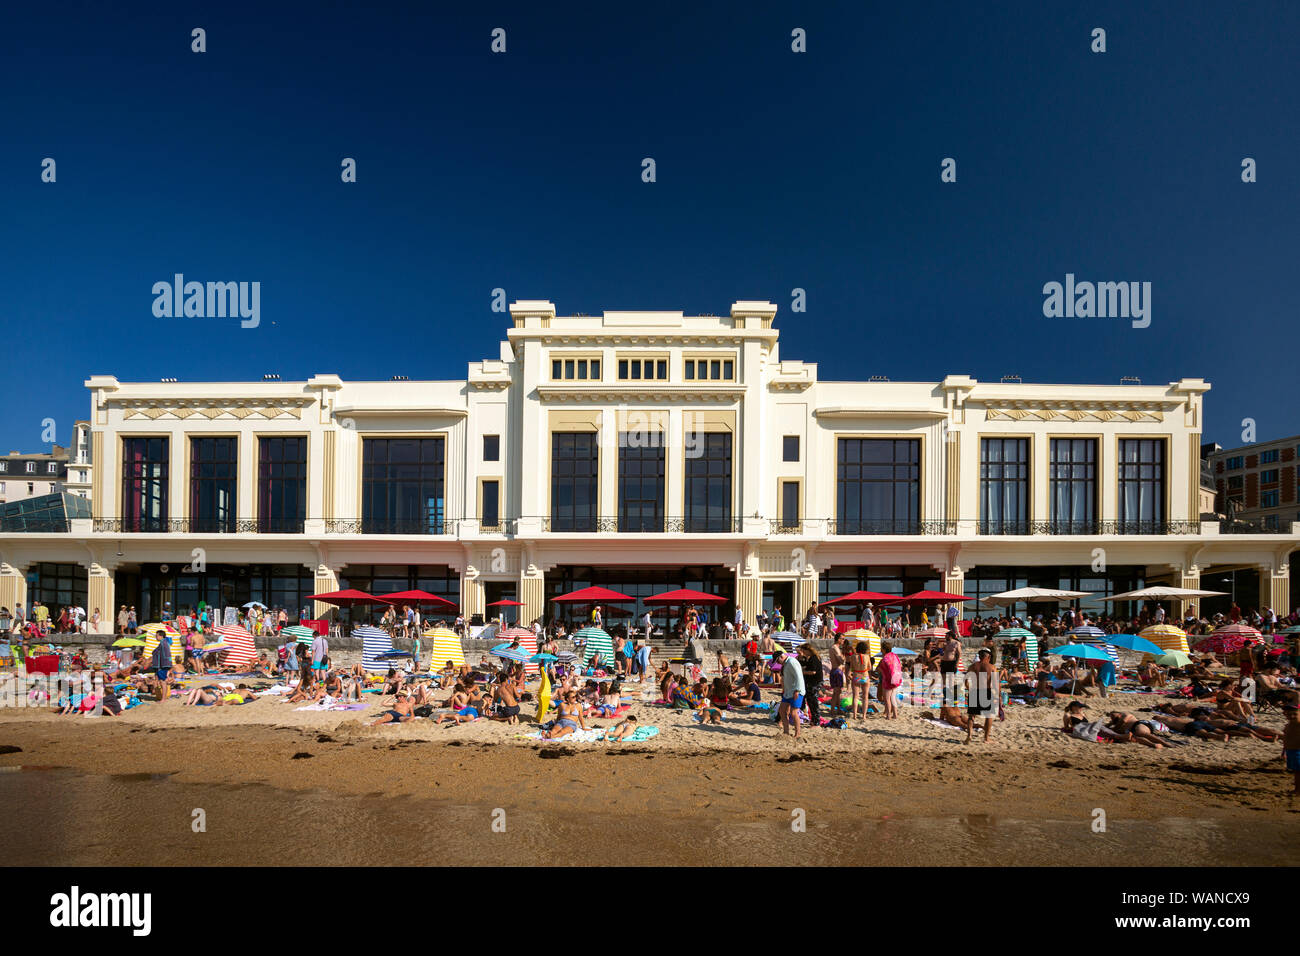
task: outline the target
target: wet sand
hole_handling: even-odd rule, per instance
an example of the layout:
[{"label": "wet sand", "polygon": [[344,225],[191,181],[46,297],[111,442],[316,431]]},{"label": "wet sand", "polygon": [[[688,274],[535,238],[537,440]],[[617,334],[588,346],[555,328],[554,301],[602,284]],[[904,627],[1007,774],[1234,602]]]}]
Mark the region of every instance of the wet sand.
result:
[{"label": "wet sand", "polygon": [[[117,719],[81,720],[8,712],[0,722],[0,755],[0,834],[9,864],[269,864],[296,865],[424,863],[592,864],[823,863],[921,865],[1083,864],[1170,865],[1284,864],[1300,831],[1300,801],[1290,796],[1277,745],[1240,741],[1155,752],[1132,745],[1089,745],[1060,735],[1063,752],[1023,746],[1004,750],[964,745],[959,732],[918,744],[882,721],[868,721],[868,731],[813,731],[803,743],[786,740],[765,723],[752,728],[763,748],[723,749],[676,740],[669,745],[550,745],[511,737],[488,743],[455,735],[479,727],[365,727],[350,714],[295,714],[334,724],[323,728],[246,722],[261,704],[288,719],[292,708],[267,701],[243,708],[184,709],[173,701]],[[242,721],[195,727],[149,726],[173,707],[180,712]],[[203,808],[207,832],[194,832],[194,808]],[[1098,808],[1105,813],[1105,832],[1095,830]]]}]

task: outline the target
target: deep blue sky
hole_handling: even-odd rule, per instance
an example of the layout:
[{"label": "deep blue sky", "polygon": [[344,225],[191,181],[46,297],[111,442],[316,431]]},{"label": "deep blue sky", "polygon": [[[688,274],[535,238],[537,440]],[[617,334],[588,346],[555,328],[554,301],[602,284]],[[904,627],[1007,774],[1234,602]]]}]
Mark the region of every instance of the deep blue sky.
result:
[{"label": "deep blue sky", "polygon": [[[948,373],[1054,382],[1211,380],[1205,439],[1237,445],[1242,417],[1256,418],[1260,439],[1300,432],[1293,396],[1300,211],[1300,5],[1292,3],[935,3],[362,4],[169,3],[10,4],[1,36],[0,313],[8,354],[0,449],[40,450],[40,419],[55,417],[61,443],[88,409],[84,378],[223,380],[336,372],[347,378],[461,378],[467,361],[496,356],[507,318],[489,310],[491,289],[503,286],[510,298],[550,298],[564,313],[647,308],[723,314],[736,298],[776,301],[783,356],[819,362],[821,379],[937,380]],[[179,271],[196,280],[260,280],[263,324],[245,331],[234,320],[153,318],[151,285]],[[1153,282],[1152,326],[1141,331],[1118,319],[1044,319],[1041,286],[1069,272],[1085,279]],[[790,315],[791,288],[807,289],[807,315]],[[358,184],[340,183],[342,157],[358,159]],[[207,28],[208,53],[190,53],[192,27]],[[1259,183],[1240,182],[1242,157],[1258,160]],[[940,183],[940,160],[957,158],[958,183]],[[1108,53],[1090,53],[1090,30],[1106,28]],[[507,29],[508,53],[490,53],[490,31]],[[808,30],[808,53],[790,52],[792,28]],[[641,183],[641,159],[657,160],[658,183]],[[57,184],[39,182],[45,156],[57,160]]]}]

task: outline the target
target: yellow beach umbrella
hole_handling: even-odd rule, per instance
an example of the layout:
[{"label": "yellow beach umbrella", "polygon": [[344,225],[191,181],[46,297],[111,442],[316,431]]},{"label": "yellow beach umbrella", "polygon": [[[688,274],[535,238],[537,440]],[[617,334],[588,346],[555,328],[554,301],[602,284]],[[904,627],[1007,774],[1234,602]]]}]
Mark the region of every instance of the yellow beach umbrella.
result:
[{"label": "yellow beach umbrella", "polygon": [[872,631],[864,628],[858,628],[846,632],[843,636],[855,645],[860,641],[864,641],[868,644],[870,657],[878,660],[881,656],[881,638]]}]

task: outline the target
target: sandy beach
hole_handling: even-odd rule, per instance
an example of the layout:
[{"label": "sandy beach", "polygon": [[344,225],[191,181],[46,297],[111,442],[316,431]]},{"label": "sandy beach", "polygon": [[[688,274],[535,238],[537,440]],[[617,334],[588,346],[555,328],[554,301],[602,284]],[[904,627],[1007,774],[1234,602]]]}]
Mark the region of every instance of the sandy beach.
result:
[{"label": "sandy beach", "polygon": [[[544,742],[528,737],[537,727],[484,720],[458,726],[422,720],[400,725],[366,726],[387,702],[370,695],[365,711],[304,711],[271,696],[240,707],[186,707],[176,698],[135,708],[120,717],[88,719],[15,708],[0,711],[0,790],[9,806],[24,807],[0,824],[14,862],[51,862],[49,844],[23,825],[24,813],[93,801],[92,819],[112,819],[122,840],[65,849],[73,859],[93,863],[100,856],[135,863],[184,862],[175,851],[198,838],[207,863],[240,862],[250,832],[284,845],[272,863],[318,863],[319,846],[277,836],[285,819],[307,817],[341,863],[381,862],[361,835],[389,827],[439,827],[432,838],[446,842],[449,826],[462,836],[441,862],[485,862],[483,854],[507,853],[502,862],[528,862],[539,847],[497,839],[488,822],[500,810],[516,829],[567,836],[544,859],[578,864],[590,860],[587,843],[616,826],[632,858],[645,863],[706,862],[717,839],[697,840],[702,829],[752,828],[756,862],[765,856],[764,839],[812,835],[825,858],[844,863],[906,863],[889,844],[862,835],[881,826],[920,854],[936,843],[951,848],[952,863],[1134,862],[1135,851],[1151,862],[1213,864],[1241,861],[1284,863],[1283,849],[1300,831],[1300,802],[1292,798],[1278,745],[1243,738],[1224,743],[1177,737],[1177,744],[1157,752],[1135,744],[1090,744],[1058,732],[1065,699],[1033,707],[1010,704],[988,743],[964,744],[965,732],[919,719],[923,708],[903,707],[901,720],[868,719],[843,730],[807,729],[800,740],[784,737],[768,713],[730,712],[721,726],[702,726],[689,714],[634,700],[632,712],[661,733],[643,744]],[[190,809],[237,806],[242,837],[221,828],[191,834]],[[1088,699],[1090,712],[1122,708],[1137,713],[1166,697],[1114,693],[1109,700]],[[165,826],[150,822],[144,806],[168,807]],[[727,852],[735,863],[751,855],[743,840]],[[806,816],[806,832],[791,828],[799,810]],[[1106,830],[1094,830],[1098,810],[1104,811]]]}]

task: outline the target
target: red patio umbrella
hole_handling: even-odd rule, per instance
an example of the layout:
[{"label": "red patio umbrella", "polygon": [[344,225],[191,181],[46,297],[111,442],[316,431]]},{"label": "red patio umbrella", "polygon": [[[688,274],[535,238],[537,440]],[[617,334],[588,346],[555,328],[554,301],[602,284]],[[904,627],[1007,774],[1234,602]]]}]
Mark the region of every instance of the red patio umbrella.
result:
[{"label": "red patio umbrella", "polygon": [[945,603],[957,603],[973,600],[963,595],[937,591],[923,590],[901,598],[894,599],[892,603],[907,603],[922,604]]},{"label": "red patio umbrella", "polygon": [[374,596],[355,589],[345,589],[334,592],[326,592],[308,596],[307,600],[315,600],[330,604],[351,608],[356,605],[390,605],[392,602],[384,598]]},{"label": "red patio umbrella", "polygon": [[423,590],[416,589],[392,593],[382,596],[383,601],[394,604],[400,603],[433,604],[440,605],[451,610],[457,610],[457,604],[443,597]]},{"label": "red patio umbrella", "polygon": [[551,600],[557,603],[584,603],[597,604],[609,602],[624,602],[635,601],[633,597],[599,586],[592,586],[554,597]]},{"label": "red patio umbrella", "polygon": [[649,605],[665,605],[697,603],[702,604],[725,604],[730,600],[724,596],[688,589],[679,589],[643,598],[642,603]]},{"label": "red patio umbrella", "polygon": [[523,602],[507,599],[489,603],[485,607],[521,607],[525,606]]},{"label": "red patio umbrella", "polygon": [[353,589],[346,589],[334,592],[326,592],[307,596],[307,600],[315,600],[340,606],[350,606],[354,604],[390,604],[394,602],[384,598],[375,596]]},{"label": "red patio umbrella", "polygon": [[899,596],[870,591],[860,590],[822,603],[821,608],[830,605],[845,604],[860,605],[882,603],[896,603],[902,600]]}]

